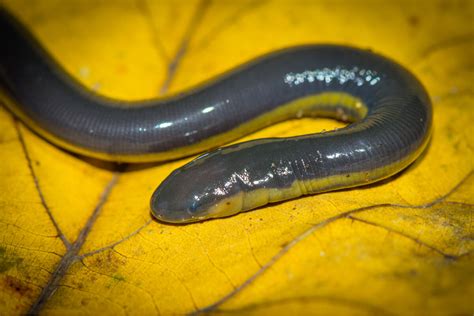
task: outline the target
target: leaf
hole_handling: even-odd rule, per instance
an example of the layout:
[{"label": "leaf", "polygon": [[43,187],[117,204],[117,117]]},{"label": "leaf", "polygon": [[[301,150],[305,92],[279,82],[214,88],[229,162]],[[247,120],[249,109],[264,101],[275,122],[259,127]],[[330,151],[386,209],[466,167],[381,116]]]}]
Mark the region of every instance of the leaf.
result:
[{"label": "leaf", "polygon": [[[140,0],[134,2],[32,1],[8,1],[4,4],[20,17],[73,76],[102,94],[123,99],[145,98],[182,90],[265,52],[296,44],[330,42],[367,47],[399,61],[415,73],[427,87],[434,105],[434,131],[430,145],[423,157],[399,175],[371,186],[316,195],[281,203],[228,218],[184,226],[167,225],[151,219],[148,202],[153,189],[185,159],[164,164],[119,166],[78,157],[55,147],[27,129],[6,110],[0,107],[0,151],[2,155],[0,190],[0,314],[46,313],[117,314],[181,314],[186,313],[309,314],[470,314],[474,311],[473,216],[473,124],[474,119],[473,62],[474,43],[473,2],[339,1],[304,2],[282,1],[177,1],[159,2]],[[335,121],[305,119],[286,122],[250,135],[244,139],[302,134],[342,126]]]}]

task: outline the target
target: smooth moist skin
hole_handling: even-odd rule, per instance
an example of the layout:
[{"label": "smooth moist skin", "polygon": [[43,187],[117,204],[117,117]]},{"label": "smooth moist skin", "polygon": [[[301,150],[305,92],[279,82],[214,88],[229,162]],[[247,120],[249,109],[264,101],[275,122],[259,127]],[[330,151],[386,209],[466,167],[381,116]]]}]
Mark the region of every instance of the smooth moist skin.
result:
[{"label": "smooth moist skin", "polygon": [[74,152],[102,159],[125,162],[138,162],[168,160],[190,155],[214,148],[258,129],[287,119],[303,117],[330,117],[351,123],[347,127],[334,131],[288,138],[261,139],[217,149],[201,156],[173,172],[158,186],[151,199],[152,214],[162,222],[184,223],[231,215],[270,203],[325,191],[361,185],[380,180],[400,171],[416,159],[427,144],[431,130],[432,112],[429,97],[420,82],[404,68],[391,60],[366,50],[336,45],[312,45],[289,48],[265,55],[187,92],[167,98],[130,102],[112,100],[89,91],[66,73],[16,20],[4,10],[0,8],[0,72],[1,94],[4,103],[31,128],[55,144]]}]

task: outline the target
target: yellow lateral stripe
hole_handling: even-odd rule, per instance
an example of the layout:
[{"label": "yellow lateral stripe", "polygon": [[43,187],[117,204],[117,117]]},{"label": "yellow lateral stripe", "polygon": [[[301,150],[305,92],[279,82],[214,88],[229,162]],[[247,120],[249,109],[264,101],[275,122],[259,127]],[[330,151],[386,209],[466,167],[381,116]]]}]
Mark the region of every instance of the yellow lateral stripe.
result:
[{"label": "yellow lateral stripe", "polygon": [[[390,176],[405,168],[415,160],[428,144],[430,132],[423,143],[418,149],[397,162],[371,170],[340,175],[334,175],[329,177],[300,181],[294,181],[290,187],[286,188],[262,188],[244,193],[240,192],[236,195],[227,198],[223,200],[209,209],[206,218],[223,217],[232,215],[266,205],[266,204],[296,198],[305,195],[319,193],[358,186],[362,184],[369,184],[381,180]],[[199,220],[205,219],[202,216]]]},{"label": "yellow lateral stripe", "polygon": [[[300,98],[280,106],[273,110],[244,123],[229,131],[208,138],[200,142],[186,146],[172,149],[166,152],[143,154],[117,155],[94,151],[72,144],[40,127],[34,120],[24,113],[10,97],[4,91],[0,91],[0,100],[18,117],[37,133],[56,145],[68,150],[79,154],[104,160],[122,162],[142,162],[163,161],[175,159],[199,153],[229,142],[262,128],[285,120],[293,117],[312,116],[327,116],[329,111],[337,118],[346,121],[349,119],[359,119],[365,117],[367,113],[367,107],[360,99],[346,93],[334,92],[327,92]],[[355,113],[358,117],[354,118],[348,117],[345,110]]]}]

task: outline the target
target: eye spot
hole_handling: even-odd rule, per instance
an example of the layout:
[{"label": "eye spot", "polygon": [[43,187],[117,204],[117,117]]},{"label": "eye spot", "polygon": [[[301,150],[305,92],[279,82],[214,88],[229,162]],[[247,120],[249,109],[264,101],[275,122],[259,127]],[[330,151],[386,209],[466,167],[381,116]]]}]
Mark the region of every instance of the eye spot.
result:
[{"label": "eye spot", "polygon": [[190,206],[189,208],[190,212],[194,213],[194,211],[195,213],[198,207],[198,205],[196,201],[194,201]]},{"label": "eye spot", "polygon": [[228,201],[227,200],[226,205],[230,205],[230,202]]}]

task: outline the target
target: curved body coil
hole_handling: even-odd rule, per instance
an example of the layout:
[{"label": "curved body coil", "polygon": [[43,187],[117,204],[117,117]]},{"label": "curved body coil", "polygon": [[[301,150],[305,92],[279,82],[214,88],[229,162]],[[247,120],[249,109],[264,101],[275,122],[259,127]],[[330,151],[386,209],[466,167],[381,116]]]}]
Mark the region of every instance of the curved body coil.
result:
[{"label": "curved body coil", "polygon": [[410,164],[426,146],[430,134],[432,113],[429,97],[420,82],[407,70],[395,62],[366,50],[334,45],[312,45],[290,48],[263,56],[187,92],[166,98],[129,102],[110,99],[91,92],[66,73],[22,26],[4,10],[0,9],[0,80],[3,99],[9,108],[30,127],[57,145],[81,154],[114,161],[139,162],[175,159],[214,148],[258,129],[287,119],[305,116],[333,117],[350,123],[347,127],[334,131],[288,138],[262,139],[221,148],[201,156],[171,174],[156,190],[151,201],[152,212],[160,220],[180,223],[230,215],[274,202],[309,194],[370,183],[392,175]]}]

